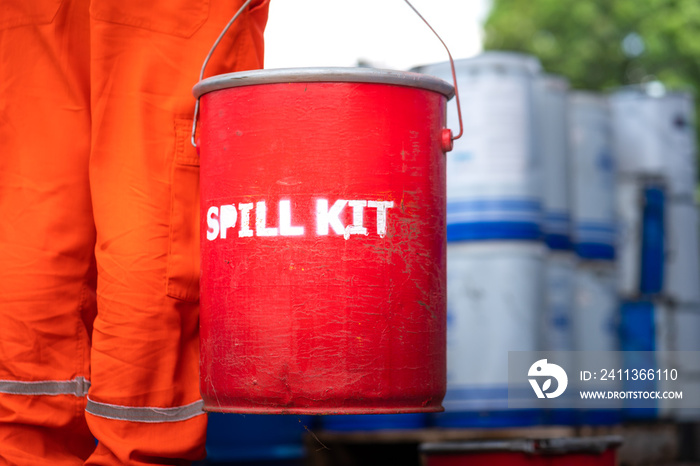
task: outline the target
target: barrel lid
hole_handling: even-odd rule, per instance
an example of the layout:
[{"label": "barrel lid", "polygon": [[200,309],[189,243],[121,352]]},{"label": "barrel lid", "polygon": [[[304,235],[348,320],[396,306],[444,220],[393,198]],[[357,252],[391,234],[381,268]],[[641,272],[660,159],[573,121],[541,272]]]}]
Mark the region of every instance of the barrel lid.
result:
[{"label": "barrel lid", "polygon": [[670,90],[659,83],[648,83],[644,84],[639,84],[624,86],[614,89],[610,95],[611,100],[628,99],[682,99],[692,101],[694,97],[692,90]]},{"label": "barrel lid", "polygon": [[[541,64],[538,58],[534,56],[517,52],[501,51],[487,51],[470,58],[458,59],[454,61],[457,70],[465,72],[478,72],[486,70],[493,70],[516,74],[522,74],[532,76],[537,75],[541,70]],[[414,70],[424,73],[435,75],[448,75],[451,73],[450,66],[450,62],[442,62],[421,66],[414,68]]]},{"label": "barrel lid", "polygon": [[575,106],[588,107],[598,107],[605,110],[608,110],[608,100],[606,95],[598,92],[582,90],[574,90],[569,93],[569,102]]},{"label": "barrel lid", "polygon": [[428,442],[420,444],[420,452],[428,454],[453,454],[469,452],[511,452],[536,453],[536,444],[534,440],[516,439],[513,440],[485,440],[442,442]]},{"label": "barrel lid", "polygon": [[449,99],[454,96],[454,87],[442,79],[418,73],[401,71],[370,68],[362,68],[321,67],[317,68],[299,68],[256,70],[237,72],[219,75],[204,79],[195,85],[193,89],[194,96],[198,98],[207,93],[218,90],[237,87],[268,84],[310,82],[339,82],[387,84],[417,88],[429,90],[440,93]]},{"label": "barrel lid", "polygon": [[563,76],[555,74],[545,73],[539,76],[540,82],[547,88],[563,92],[569,91],[569,83],[568,79]]}]

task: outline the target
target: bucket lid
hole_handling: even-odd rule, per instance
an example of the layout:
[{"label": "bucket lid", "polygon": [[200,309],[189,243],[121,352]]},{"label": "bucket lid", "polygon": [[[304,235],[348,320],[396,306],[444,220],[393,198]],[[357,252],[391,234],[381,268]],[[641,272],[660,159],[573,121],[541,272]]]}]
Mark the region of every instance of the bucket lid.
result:
[{"label": "bucket lid", "polygon": [[441,79],[419,73],[369,68],[352,68],[329,67],[325,68],[297,68],[244,71],[219,75],[204,79],[194,86],[193,93],[196,98],[213,91],[230,88],[257,85],[269,84],[309,82],[338,82],[387,84],[424,89],[440,93],[450,100],[454,95],[454,86]]},{"label": "bucket lid", "polygon": [[610,436],[590,437],[564,438],[556,438],[537,441],[537,447],[538,451],[544,454],[588,453],[593,454],[600,454],[608,450],[619,447],[623,442],[623,437],[616,435],[610,435]]},{"label": "bucket lid", "polygon": [[428,454],[453,454],[469,452],[471,453],[488,452],[511,452],[536,453],[536,446],[534,440],[528,440],[516,439],[514,440],[483,440],[452,442],[427,442],[420,445],[420,452]]}]

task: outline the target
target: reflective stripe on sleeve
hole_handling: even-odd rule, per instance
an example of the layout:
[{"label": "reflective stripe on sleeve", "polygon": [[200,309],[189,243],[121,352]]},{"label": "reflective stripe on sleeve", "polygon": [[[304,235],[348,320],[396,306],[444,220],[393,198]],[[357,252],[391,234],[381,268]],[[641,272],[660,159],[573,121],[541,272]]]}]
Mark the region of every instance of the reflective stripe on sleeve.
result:
[{"label": "reflective stripe on sleeve", "polygon": [[88,397],[86,411],[90,414],[104,418],[134,422],[154,423],[183,421],[205,413],[203,409],[204,404],[203,399],[183,406],[167,408],[153,407],[133,407],[109,404],[93,401]]},{"label": "reflective stripe on sleeve", "polygon": [[86,395],[90,386],[90,382],[83,377],[79,377],[68,381],[20,381],[0,380],[0,393],[22,395],[73,395],[77,397],[82,397]]}]

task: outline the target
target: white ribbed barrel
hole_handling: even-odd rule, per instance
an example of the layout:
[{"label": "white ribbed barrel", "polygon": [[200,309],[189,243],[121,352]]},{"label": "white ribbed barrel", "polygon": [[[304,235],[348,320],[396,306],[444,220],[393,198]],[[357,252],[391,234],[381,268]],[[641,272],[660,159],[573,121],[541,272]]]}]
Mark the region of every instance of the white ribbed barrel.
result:
[{"label": "white ribbed barrel", "polygon": [[570,235],[571,231],[570,216],[569,176],[568,169],[569,144],[567,120],[568,96],[569,82],[562,77],[553,75],[542,75],[536,79],[534,89],[536,133],[536,148],[541,157],[543,177],[543,231],[546,243],[552,249],[569,249],[571,245]]},{"label": "white ribbed barrel", "polygon": [[676,302],[685,303],[700,303],[700,218],[697,205],[692,202],[678,201],[667,203],[666,223],[667,233],[666,261],[664,273],[664,294]]},{"label": "white ribbed barrel", "polygon": [[642,88],[626,88],[616,92],[610,97],[613,132],[613,142],[620,172],[627,175],[648,175],[665,177],[671,196],[691,198],[695,191],[697,172],[693,98],[690,94],[680,92],[666,93],[656,96],[651,95]]},{"label": "white ribbed barrel", "polygon": [[[644,381],[626,381],[624,388],[628,390],[662,390],[682,391],[684,398],[700,395],[700,361],[697,357],[697,351],[700,351],[700,306],[696,304],[680,304],[662,300],[651,301],[628,301],[622,307],[622,348],[625,353],[626,367],[638,367],[657,368],[663,371],[676,370],[679,375],[677,380],[672,381],[662,378]],[[659,400],[656,404],[656,412],[643,411],[634,413],[626,413],[632,417],[654,417],[673,418],[689,421],[700,419],[700,409],[673,409],[675,401]],[[636,406],[650,406],[648,402]],[[635,402],[629,402],[628,407],[634,406]]]},{"label": "white ribbed barrel", "polygon": [[[616,281],[616,271],[614,262],[606,260],[579,261],[576,273],[573,327],[575,356],[580,367],[621,367],[619,330],[620,310]],[[584,409],[580,416],[580,421],[585,424],[598,424],[609,425],[619,423],[621,418],[622,401],[613,401],[611,405],[617,409],[600,409],[586,410],[586,404],[582,401],[579,406]],[[589,390],[619,390],[623,387],[620,379],[612,381],[592,381]]]},{"label": "white ribbed barrel", "polygon": [[[538,239],[541,233],[541,162],[534,148],[534,126],[533,83],[540,68],[540,62],[532,56],[505,52],[487,52],[473,58],[455,61],[464,127],[464,136],[455,142],[454,149],[447,154],[447,240],[498,239]],[[417,68],[420,72],[451,80],[450,64],[446,62]],[[448,127],[458,128],[456,104],[448,103]]]},{"label": "white ribbed barrel", "polygon": [[573,237],[577,254],[587,259],[612,259],[614,255],[615,233],[615,169],[611,151],[611,147],[609,110],[606,98],[598,94],[587,92],[578,91],[570,93],[569,106],[569,118],[571,145],[570,179],[573,188],[572,205]]},{"label": "white ribbed barrel", "polygon": [[618,330],[619,322],[619,301],[617,293],[616,272],[614,261],[600,261],[593,261],[579,262],[576,273],[575,290],[575,307],[573,323],[574,329],[574,350],[579,351],[620,351]]},{"label": "white ribbed barrel", "polygon": [[447,394],[443,404],[447,412],[472,411],[507,411],[508,351],[532,351],[540,349],[537,334],[543,303],[544,246],[536,242],[452,242],[448,244],[447,296],[448,300],[447,341]]},{"label": "white ribbed barrel", "polygon": [[572,323],[573,319],[576,272],[576,257],[572,252],[548,250],[546,255],[545,266],[545,303],[540,340],[542,344],[542,349],[552,351],[574,351]]},{"label": "white ribbed barrel", "polygon": [[618,176],[616,186],[616,204],[618,233],[616,241],[616,261],[618,269],[618,291],[623,298],[637,298],[640,293],[643,209],[643,200],[642,183],[637,178]]}]

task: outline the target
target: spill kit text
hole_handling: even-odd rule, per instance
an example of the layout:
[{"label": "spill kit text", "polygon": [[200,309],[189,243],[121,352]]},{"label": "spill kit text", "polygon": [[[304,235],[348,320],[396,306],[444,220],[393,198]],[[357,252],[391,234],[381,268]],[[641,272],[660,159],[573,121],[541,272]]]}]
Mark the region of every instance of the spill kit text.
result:
[{"label": "spill kit text", "polygon": [[[278,226],[268,226],[267,216],[268,208],[266,201],[212,206],[207,210],[207,240],[226,239],[228,235],[235,235],[242,238],[246,237],[301,236],[307,234],[305,225],[295,224],[290,200],[279,200],[278,205]],[[337,200],[330,206],[328,199],[316,199],[316,235],[321,236],[329,235],[331,230],[338,235],[343,235],[346,240],[352,235],[366,235],[373,234],[365,226],[365,215],[376,215],[376,234],[382,238],[386,235],[388,210],[394,207],[394,201],[352,200]],[[352,209],[352,223],[344,225],[341,219],[341,214],[347,205]],[[250,220],[254,216],[254,226]]]}]

